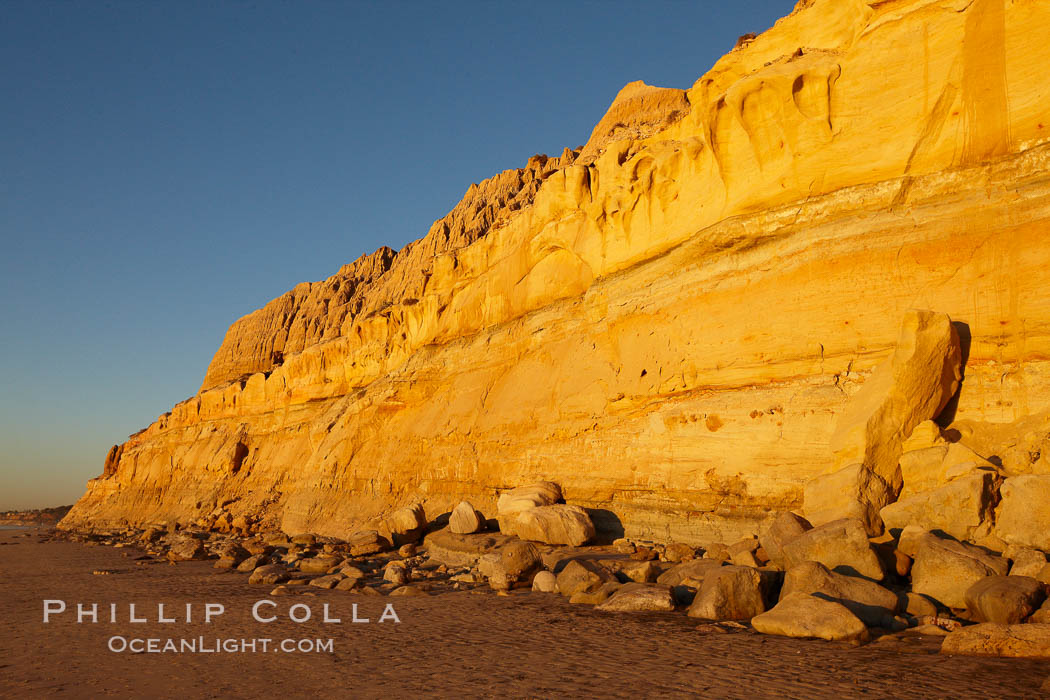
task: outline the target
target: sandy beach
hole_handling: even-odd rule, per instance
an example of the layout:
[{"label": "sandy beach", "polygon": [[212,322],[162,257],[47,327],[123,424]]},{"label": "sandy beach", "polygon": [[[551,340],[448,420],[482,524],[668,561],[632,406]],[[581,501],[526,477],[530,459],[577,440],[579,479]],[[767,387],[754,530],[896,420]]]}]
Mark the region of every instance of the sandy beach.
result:
[{"label": "sandy beach", "polygon": [[[0,606],[5,631],[0,637],[0,695],[8,697],[129,697],[232,698],[274,695],[297,697],[337,693],[357,697],[684,697],[954,697],[958,698],[1039,697],[1050,672],[1050,661],[940,656],[938,638],[906,638],[863,646],[762,636],[744,630],[704,634],[702,624],[681,614],[613,614],[570,604],[560,595],[522,592],[503,597],[489,591],[457,592],[417,598],[393,598],[318,590],[270,598],[270,586],[248,586],[245,575],[215,570],[210,562],[136,564],[137,550],[41,540],[42,530],[0,530],[0,574],[4,583]],[[214,648],[213,639],[322,640],[331,640],[332,650],[302,653],[270,648],[267,652],[141,653],[109,651],[111,638],[137,639],[202,639],[205,648]],[[99,623],[76,623],[75,604],[99,605]],[[306,603],[314,616],[300,625],[287,619],[290,605]],[[267,598],[277,604],[261,608],[278,619],[264,625],[252,617],[252,605]],[[63,600],[69,608],[43,624],[44,600]],[[220,603],[226,610],[205,625],[203,615],[205,603]],[[393,604],[400,622],[377,622],[387,603]],[[130,623],[127,604],[132,602],[145,623]],[[341,624],[320,622],[324,603]],[[157,603],[177,622],[158,623]],[[353,602],[369,623],[351,623]],[[108,622],[110,603],[118,603],[117,623]],[[191,604],[191,621],[184,622],[186,604]]]}]

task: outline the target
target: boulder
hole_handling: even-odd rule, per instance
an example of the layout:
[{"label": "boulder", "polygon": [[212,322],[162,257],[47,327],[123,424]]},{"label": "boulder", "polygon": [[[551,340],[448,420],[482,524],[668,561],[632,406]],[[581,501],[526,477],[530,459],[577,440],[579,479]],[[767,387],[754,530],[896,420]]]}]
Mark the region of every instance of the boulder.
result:
[{"label": "boulder", "polygon": [[984,623],[958,629],[947,636],[941,646],[941,654],[984,655],[988,656],[1050,658],[1050,624],[1019,624],[1009,625],[997,623]]},{"label": "boulder", "polygon": [[660,584],[672,586],[677,586],[690,579],[702,581],[710,571],[716,570],[722,567],[722,561],[710,559],[697,559],[681,563],[660,574],[655,581]]},{"label": "boulder", "polygon": [[822,564],[810,561],[802,563],[786,571],[780,597],[784,598],[796,593],[804,593],[842,604],[867,625],[890,628],[899,604],[898,596],[880,585],[868,580],[836,573],[829,570]]},{"label": "boulder", "polygon": [[313,574],[322,574],[326,573],[343,562],[343,557],[332,555],[322,555],[317,557],[301,559],[297,561],[297,568],[304,573]]},{"label": "boulder", "polygon": [[335,590],[348,591],[356,589],[362,585],[362,578],[358,577],[346,577],[339,580],[335,587]]},{"label": "boulder", "polygon": [[634,583],[622,586],[603,602],[597,605],[597,610],[616,612],[656,611],[674,611],[675,603],[669,586],[655,585],[647,585],[639,583]]},{"label": "boulder", "polygon": [[857,519],[843,519],[816,527],[800,535],[782,547],[786,566],[789,569],[805,561],[816,561],[840,573],[861,576],[875,580],[881,580],[884,576],[881,564],[867,537],[867,532],[862,522]]},{"label": "boulder", "polygon": [[996,524],[995,533],[1004,541],[1010,544],[1024,545],[1045,551],[1050,550],[1050,475],[1043,474],[1039,475],[1026,474],[1007,478],[1003,483],[1001,489],[1002,499],[996,514]]},{"label": "boulder", "polygon": [[902,444],[902,453],[923,449],[937,445],[947,444],[940,427],[934,420],[928,420],[920,423],[914,428],[909,436]]},{"label": "boulder", "polygon": [[786,567],[786,560],[783,553],[783,546],[812,528],[811,523],[804,518],[791,512],[782,512],[759,535],[760,544],[773,564],[782,569]]},{"label": "boulder", "polygon": [[173,561],[201,560],[207,558],[207,552],[201,540],[189,536],[176,539],[170,548],[167,554],[168,558]]},{"label": "boulder", "polygon": [[521,580],[541,566],[540,553],[534,545],[528,542],[517,541],[508,544],[499,550],[499,567],[514,581]]},{"label": "boulder", "polygon": [[391,546],[390,542],[385,538],[376,530],[364,530],[355,532],[351,535],[348,541],[351,556],[361,556],[378,553],[384,551],[389,550]]},{"label": "boulder", "polygon": [[1029,617],[1027,621],[1029,623],[1035,623],[1039,624],[1050,623],[1050,597],[1044,601],[1040,608]]},{"label": "boulder", "polygon": [[920,546],[925,537],[930,535],[928,530],[917,525],[908,525],[901,530],[898,536],[897,545],[897,550],[913,559],[917,553]]},{"label": "boulder", "polygon": [[301,534],[298,534],[290,537],[290,543],[303,546],[312,546],[316,544],[316,536],[308,533]]},{"label": "boulder", "polygon": [[998,474],[998,468],[969,448],[960,443],[943,443],[935,446],[903,453],[900,460],[900,466],[903,483],[900,497],[904,498],[941,487],[958,477],[975,470]]},{"label": "boulder", "polygon": [[416,504],[404,507],[396,511],[384,520],[378,532],[395,547],[408,543],[416,543],[421,539],[426,529],[427,521],[422,504]]},{"label": "boulder", "polygon": [[1026,576],[1034,578],[1038,578],[1048,562],[1044,553],[1035,549],[1018,545],[1010,545],[1003,551],[1003,556],[1011,561],[1011,566],[1009,572],[1010,576]]},{"label": "boulder", "polygon": [[501,516],[500,523],[502,533],[516,535],[522,539],[557,545],[581,546],[594,538],[596,533],[594,525],[585,509],[577,506],[558,504],[560,505],[539,506],[510,515]]},{"label": "boulder", "polygon": [[384,568],[384,581],[394,584],[396,586],[401,586],[407,584],[410,580],[410,570],[401,562],[391,562]]},{"label": "boulder", "polygon": [[918,310],[910,310],[905,313],[893,355],[878,366],[857,392],[849,400],[838,420],[830,441],[837,463],[843,465],[861,463],[883,478],[896,493],[901,487],[899,464],[904,439],[922,422],[937,417],[957,390],[961,377],[961,348],[958,335],[947,314]]},{"label": "boulder", "polygon": [[237,571],[248,573],[253,571],[257,568],[267,563],[269,559],[268,554],[257,554],[247,558],[236,567]]},{"label": "boulder", "polygon": [[[696,551],[692,546],[681,543],[672,542],[665,546],[661,558],[664,561],[674,563],[691,560],[696,557]],[[631,550],[634,549],[632,544]]]},{"label": "boulder", "polygon": [[557,575],[557,583],[558,591],[563,595],[570,597],[579,592],[584,592],[596,590],[604,584],[615,581],[614,577],[608,570],[593,562],[586,560],[571,560]]},{"label": "boulder", "polygon": [[917,619],[928,617],[936,618],[939,611],[937,605],[927,597],[913,592],[907,592],[902,597],[902,607],[905,614]]},{"label": "boulder", "polygon": [[804,488],[804,511],[807,521],[816,526],[846,518],[860,519],[869,537],[882,534],[883,526],[880,511],[894,500],[895,494],[884,479],[862,464],[856,463],[832,473],[820,476],[807,482]]},{"label": "boulder", "polygon": [[737,620],[750,618],[764,611],[765,607],[762,592],[762,579],[757,569],[739,566],[725,566],[710,571],[704,579],[688,611],[688,616],[711,620]]},{"label": "boulder", "polygon": [[918,546],[912,571],[912,591],[927,596],[945,607],[954,608],[966,608],[966,591],[979,580],[991,575],[1006,575],[1008,562],[1003,558],[992,555],[974,546],[926,534]]},{"label": "boulder", "polygon": [[449,519],[449,528],[453,533],[460,534],[470,534],[479,532],[485,528],[485,520],[483,515],[478,511],[468,501],[461,501],[453,510]]},{"label": "boulder", "polygon": [[533,592],[552,593],[557,592],[557,578],[551,571],[539,571],[533,579],[532,588]]},{"label": "boulder", "polygon": [[309,583],[310,586],[326,589],[331,589],[336,588],[339,583],[345,578],[339,574],[332,574],[312,579]]},{"label": "boulder", "polygon": [[773,609],[752,618],[751,625],[759,633],[800,638],[817,638],[835,641],[850,640],[867,641],[869,637],[867,628],[861,620],[842,604],[801,593],[797,593],[783,597]]},{"label": "boulder", "polygon": [[257,567],[251,574],[249,578],[249,584],[275,584],[280,583],[289,579],[289,574],[286,568],[278,564],[270,564]]},{"label": "boulder", "polygon": [[887,528],[892,532],[900,531],[911,524],[932,531],[940,531],[960,540],[974,540],[979,539],[990,532],[993,513],[993,506],[998,485],[998,477],[995,472],[972,470],[969,474],[958,478],[944,486],[928,491],[920,492],[886,506],[881,511],[881,516]]},{"label": "boulder", "polygon": [[500,495],[497,504],[497,513],[499,517],[502,531],[502,516],[514,514],[537,507],[553,505],[562,500],[562,493],[560,487],[552,482],[540,482],[536,484],[514,488]]},{"label": "boulder", "polygon": [[584,604],[597,605],[602,603],[621,588],[621,584],[612,580],[612,582],[606,582],[596,589],[592,590],[580,590],[573,594],[569,598],[569,602],[573,604]]},{"label": "boulder", "polygon": [[965,593],[965,605],[972,619],[978,622],[990,622],[1006,624],[1013,624],[1022,622],[1035,612],[1046,599],[1045,585],[1036,579],[1024,576],[1006,576],[995,575],[982,578],[970,586]]},{"label": "boulder", "polygon": [[627,581],[641,583],[654,583],[661,572],[660,566],[653,561],[630,561],[619,563],[615,570]]}]

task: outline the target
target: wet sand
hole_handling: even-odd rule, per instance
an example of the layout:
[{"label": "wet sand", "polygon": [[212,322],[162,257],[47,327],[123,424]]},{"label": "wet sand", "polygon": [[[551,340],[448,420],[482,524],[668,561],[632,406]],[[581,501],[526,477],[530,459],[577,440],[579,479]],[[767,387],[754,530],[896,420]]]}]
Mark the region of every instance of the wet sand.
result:
[{"label": "wet sand", "polygon": [[[0,638],[0,697],[139,697],[232,698],[265,696],[438,697],[627,697],[930,698],[1044,697],[1040,689],[1050,674],[1050,661],[940,656],[938,638],[910,638],[861,646],[761,636],[748,631],[708,634],[698,632],[700,623],[681,614],[612,614],[570,604],[562,596],[521,592],[504,598],[489,592],[453,592],[421,598],[364,596],[338,591],[308,590],[315,595],[274,596],[278,621],[263,625],[252,618],[252,604],[269,596],[272,586],[248,586],[246,574],[217,571],[209,561],[136,565],[136,550],[62,542],[41,542],[34,531],[0,530],[0,609],[4,630]],[[273,639],[331,639],[333,652],[287,653],[277,650],[236,653],[113,653],[107,646],[112,636],[142,639]],[[76,623],[75,603],[99,603],[100,623]],[[291,623],[285,612],[295,603],[308,603],[315,618],[302,624]],[[70,610],[42,624],[44,599],[65,600]],[[208,624],[203,623],[204,603],[224,604],[226,612]],[[393,604],[401,624],[377,622],[387,603]],[[164,603],[168,616],[175,610],[178,623],[157,623],[157,603]],[[323,624],[319,621],[325,601],[342,624]],[[147,623],[129,623],[127,606],[132,601]],[[351,603],[355,603],[368,624],[351,623]],[[119,622],[109,623],[109,603],[119,603]],[[185,604],[194,604],[192,622],[184,622]],[[93,575],[93,570],[112,570],[110,575]]]}]

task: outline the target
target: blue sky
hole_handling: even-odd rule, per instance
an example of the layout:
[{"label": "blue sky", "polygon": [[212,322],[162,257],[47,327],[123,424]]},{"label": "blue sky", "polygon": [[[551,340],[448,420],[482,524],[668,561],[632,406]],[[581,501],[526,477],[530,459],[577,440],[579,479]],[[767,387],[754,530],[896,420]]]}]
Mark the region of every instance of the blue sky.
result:
[{"label": "blue sky", "polygon": [[85,480],[100,474],[106,450],[196,391],[229,323],[303,281],[324,279],[351,260],[384,244],[397,248],[420,236],[458,201],[469,184],[525,162],[529,156],[582,144],[621,86],[637,78],[661,86],[688,87],[747,31],[761,32],[794,7],[791,0],[743,2],[381,2],[7,2],[0,4],[0,291],[4,315],[0,340],[0,510],[71,503],[83,493]]}]

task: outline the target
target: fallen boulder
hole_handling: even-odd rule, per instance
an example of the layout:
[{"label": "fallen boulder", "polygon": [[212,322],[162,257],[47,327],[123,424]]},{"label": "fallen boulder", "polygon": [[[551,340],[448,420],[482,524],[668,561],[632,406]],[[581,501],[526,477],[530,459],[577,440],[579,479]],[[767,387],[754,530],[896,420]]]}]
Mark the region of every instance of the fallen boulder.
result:
[{"label": "fallen boulder", "polygon": [[1046,586],[1041,582],[1031,577],[994,575],[982,578],[969,587],[965,593],[966,608],[975,621],[1008,624],[1015,624],[1023,621],[1039,608],[1046,598]]},{"label": "fallen boulder", "polygon": [[997,623],[983,623],[959,629],[946,636],[941,647],[941,654],[985,655],[989,656],[1050,658],[1050,624],[1019,624],[1009,625]]},{"label": "fallen boulder", "polygon": [[619,588],[608,598],[603,602],[597,605],[597,610],[616,612],[658,611],[671,611],[676,606],[669,586],[649,585],[637,583],[623,585]]},{"label": "fallen boulder", "polygon": [[570,597],[579,592],[593,591],[599,588],[604,584],[615,581],[613,574],[599,565],[587,560],[570,560],[557,576],[557,583],[558,591],[563,595]]},{"label": "fallen boulder", "polygon": [[782,512],[759,535],[760,544],[773,564],[782,569],[786,568],[786,559],[782,547],[807,531],[812,529],[812,524],[804,518],[792,512]]},{"label": "fallen boulder", "polygon": [[869,536],[877,536],[883,532],[883,522],[879,512],[894,500],[895,494],[884,479],[862,464],[856,463],[834,472],[817,477],[807,482],[804,488],[804,510],[806,518],[812,525],[817,526],[845,518],[861,520]]},{"label": "fallen boulder", "polygon": [[688,611],[688,616],[711,620],[734,620],[749,619],[765,610],[762,592],[762,579],[757,569],[739,566],[725,566],[710,571],[704,579]]},{"label": "fallen boulder", "polygon": [[867,626],[842,604],[801,593],[795,593],[781,599],[773,609],[752,618],[751,625],[759,633],[800,638],[819,638],[833,641],[850,640],[867,641],[869,637]]},{"label": "fallen boulder", "polygon": [[781,592],[781,599],[796,593],[804,593],[842,604],[867,625],[890,628],[899,604],[898,595],[872,581],[833,572],[820,563],[811,561],[802,563],[786,571]]},{"label": "fallen boulder", "polygon": [[932,531],[941,531],[957,539],[974,541],[990,533],[998,481],[998,473],[975,469],[941,487],[917,493],[885,506],[881,511],[881,518],[891,532],[900,531],[911,524]]},{"label": "fallen boulder", "polygon": [[916,593],[926,595],[947,608],[966,608],[966,591],[979,580],[991,575],[1006,575],[1008,562],[1003,558],[992,555],[977,547],[928,534],[921,538],[912,569],[912,590]]},{"label": "fallen boulder", "polygon": [[595,528],[586,510],[577,506],[561,504],[557,505],[539,506],[510,515],[501,516],[500,522],[501,530],[504,534],[515,535],[522,539],[557,545],[581,546],[594,538],[596,534]]},{"label": "fallen boulder", "polygon": [[453,510],[449,519],[449,528],[453,533],[460,534],[471,534],[479,532],[485,528],[485,520],[482,514],[478,511],[468,501],[462,501]]},{"label": "fallen boulder", "polygon": [[1027,474],[1007,478],[1003,483],[1000,491],[1002,499],[997,511],[995,532],[998,537],[1010,544],[1024,545],[1045,551],[1050,550],[1050,475],[1042,474],[1038,475]]},{"label": "fallen boulder", "polygon": [[867,532],[862,522],[857,519],[842,519],[813,528],[784,545],[783,550],[786,568],[791,568],[806,561],[816,561],[837,572],[852,575],[857,575],[876,580],[882,580],[884,573],[878,557],[868,540]]}]

